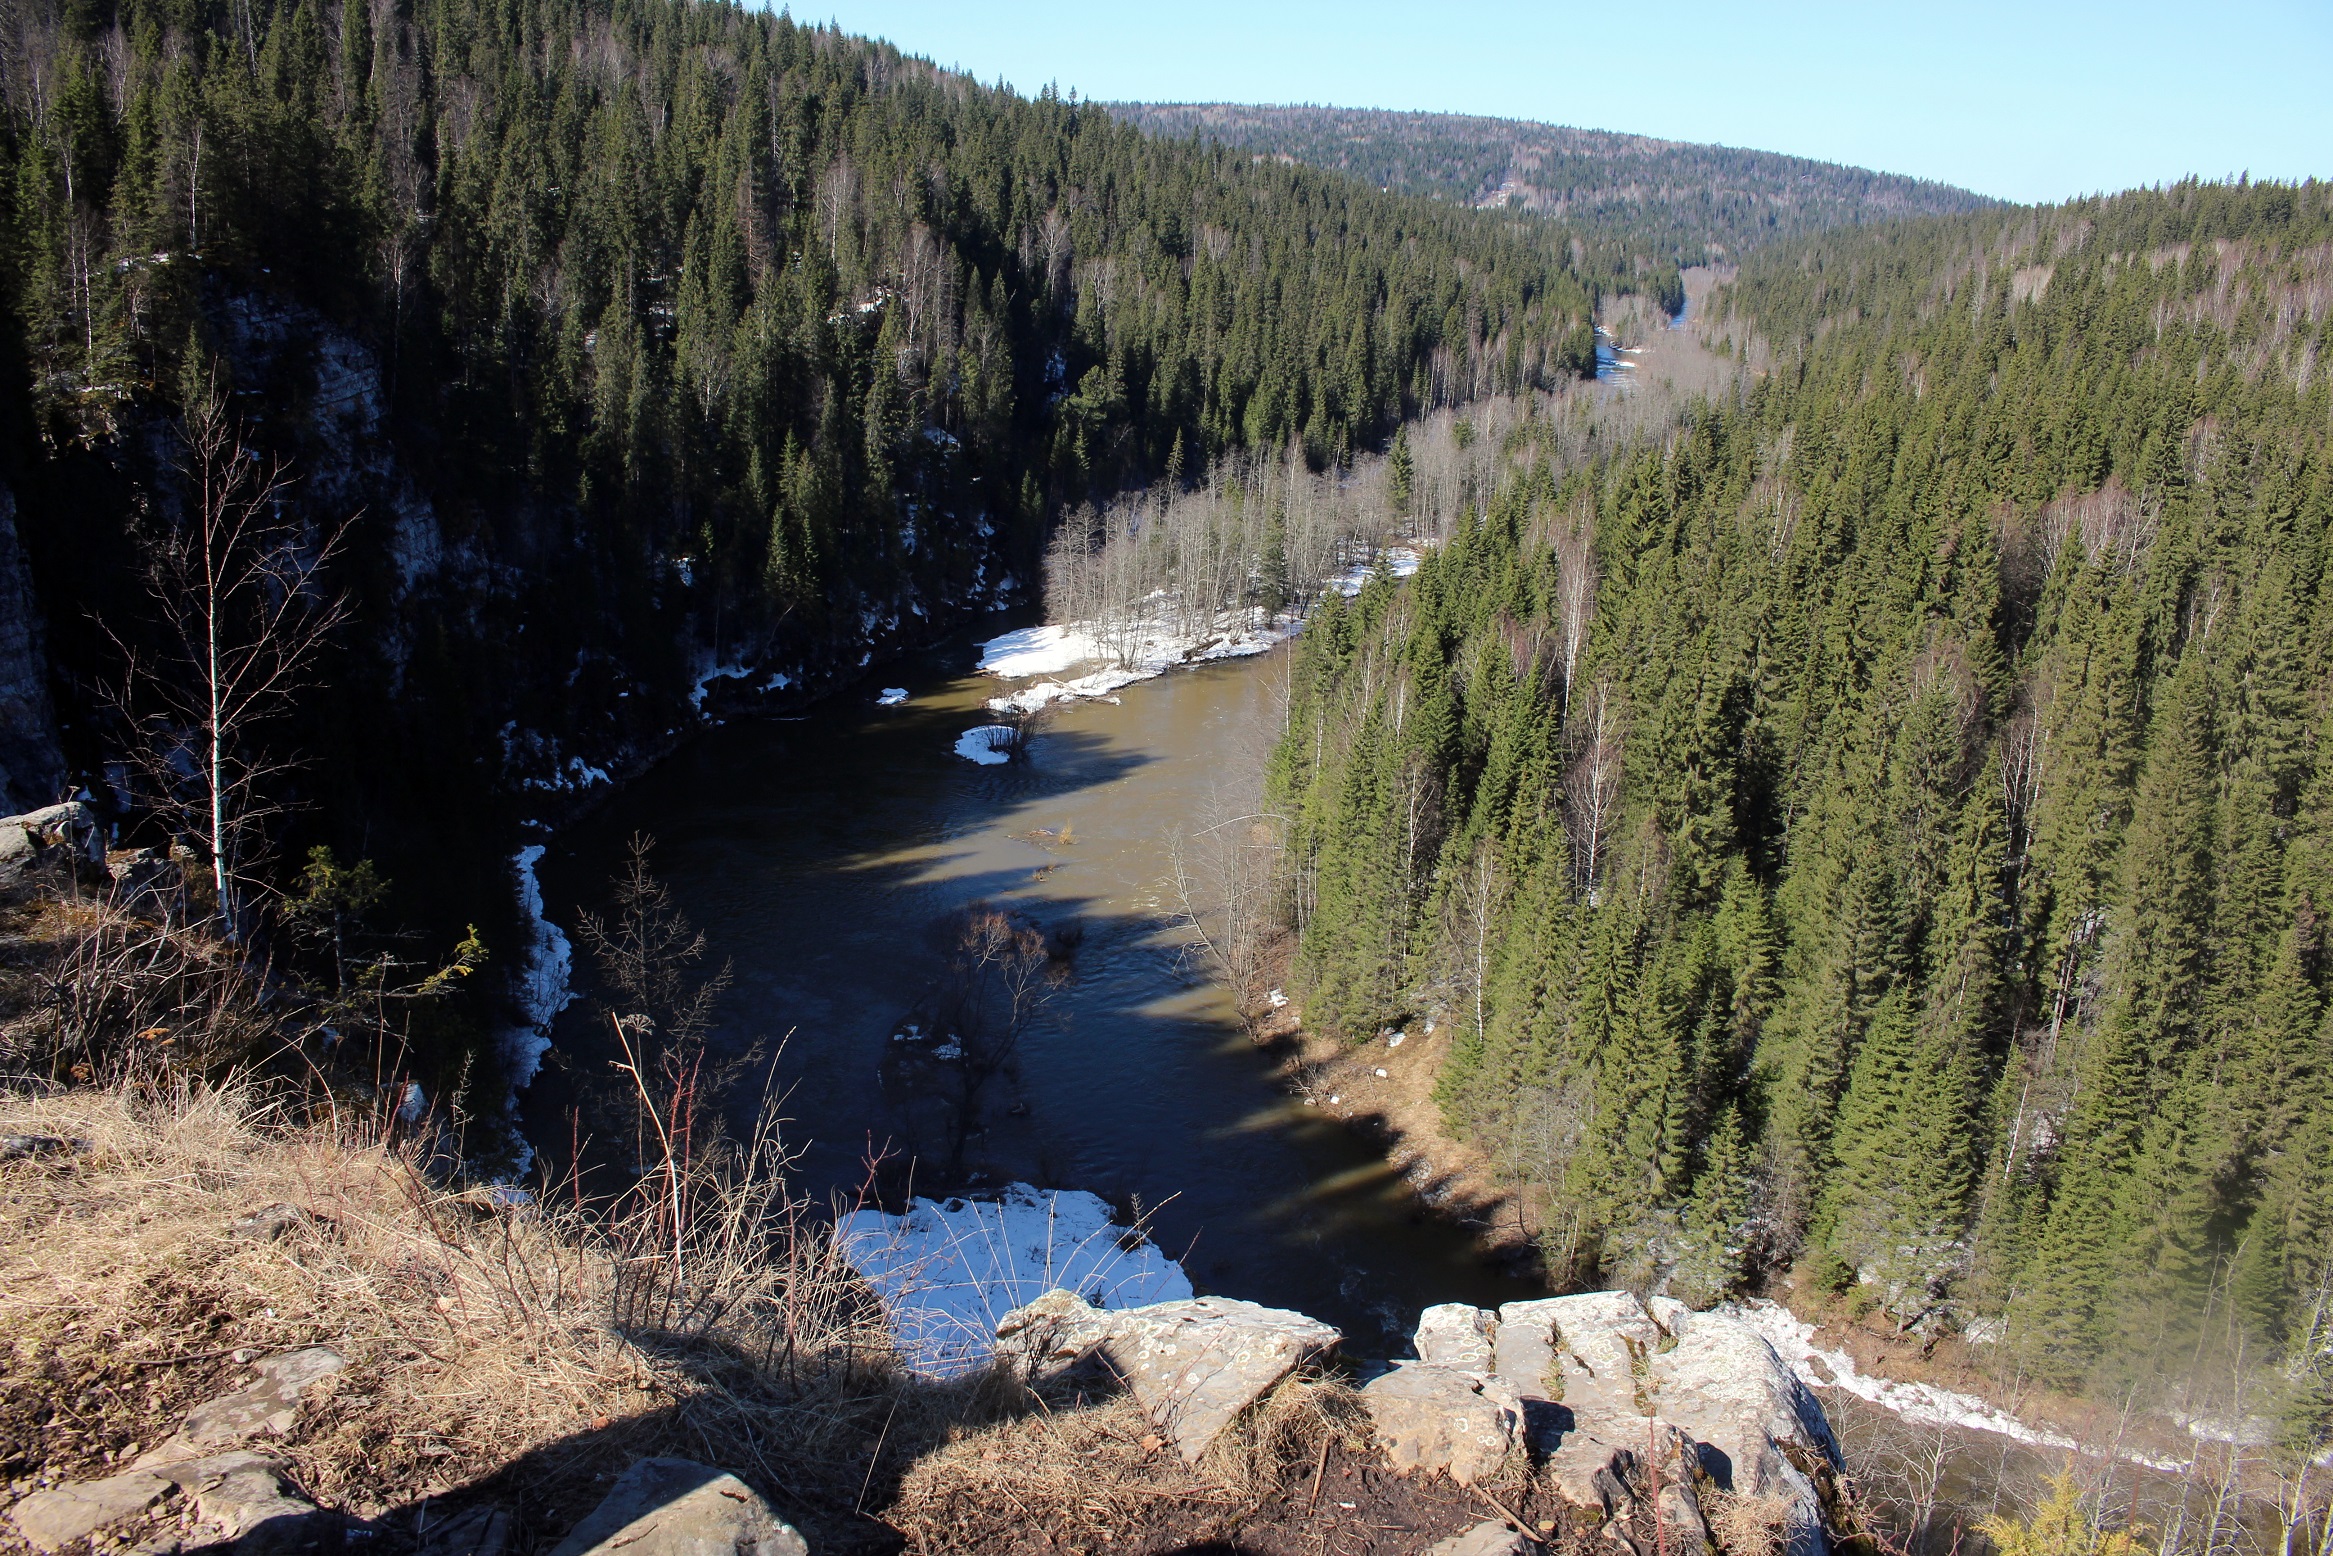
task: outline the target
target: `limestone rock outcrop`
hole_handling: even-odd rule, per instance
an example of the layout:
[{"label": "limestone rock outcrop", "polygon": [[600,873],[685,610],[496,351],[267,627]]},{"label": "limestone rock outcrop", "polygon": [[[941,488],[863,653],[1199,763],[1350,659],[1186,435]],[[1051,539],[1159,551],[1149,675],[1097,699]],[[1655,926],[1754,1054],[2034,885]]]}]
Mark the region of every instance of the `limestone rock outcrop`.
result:
[{"label": "limestone rock outcrop", "polygon": [[1124,1382],[1155,1424],[1188,1462],[1196,1463],[1226,1428],[1261,1398],[1304,1365],[1332,1354],[1342,1338],[1339,1330],[1298,1313],[1222,1297],[1203,1297],[1117,1310],[1096,1309],[1074,1293],[1054,1290],[1006,1316],[997,1329],[1001,1352],[1027,1372],[1040,1374],[1098,1358]]},{"label": "limestone rock outcrop", "polygon": [[[1442,1374],[1479,1383],[1483,1396],[1514,1398],[1520,1438],[1566,1500],[1601,1515],[1614,1539],[1633,1548],[1632,1521],[1639,1512],[1656,1522],[1671,1553],[1710,1548],[1696,1487],[1705,1481],[1742,1495],[1780,1495],[1790,1506],[1789,1545],[1795,1556],[1820,1556],[1827,1546],[1820,1481],[1836,1472],[1840,1456],[1819,1404],[1763,1336],[1740,1317],[1724,1311],[1697,1313],[1661,1298],[1653,1310],[1627,1292],[1600,1292],[1506,1304],[1497,1312],[1447,1306],[1426,1310],[1415,1337],[1420,1360],[1388,1376]],[[1404,1467],[1460,1472],[1461,1452],[1411,1425],[1389,1449]],[[1422,1375],[1392,1388],[1391,1397],[1432,1392]]]},{"label": "limestone rock outcrop", "polygon": [[18,815],[0,818],[0,879],[14,879],[57,864],[102,868],[105,861],[105,832],[94,809],[80,801],[67,801]]}]

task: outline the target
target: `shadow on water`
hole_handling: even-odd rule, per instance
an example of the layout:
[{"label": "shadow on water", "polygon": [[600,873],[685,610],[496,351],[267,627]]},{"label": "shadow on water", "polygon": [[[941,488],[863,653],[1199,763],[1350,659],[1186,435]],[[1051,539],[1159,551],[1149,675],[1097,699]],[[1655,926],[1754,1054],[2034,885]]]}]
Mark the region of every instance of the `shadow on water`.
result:
[{"label": "shadow on water", "polygon": [[[633,833],[656,837],[655,869],[734,977],[715,1042],[734,1053],[767,1042],[804,1188],[819,1197],[859,1190],[873,1158],[886,1158],[886,1187],[974,1188],[1016,1181],[1093,1191],[1145,1223],[1202,1290],[1300,1309],[1341,1326],[1360,1353],[1399,1351],[1424,1304],[1459,1300],[1490,1304],[1539,1292],[1490,1268],[1463,1231],[1431,1219],[1375,1148],[1282,1092],[1222,990],[1200,977],[1158,903],[1170,834],[1196,825],[1230,765],[1254,748],[1277,662],[1260,659],[1199,667],[1126,689],[1119,702],[1071,705],[1034,740],[1027,762],[983,767],[954,755],[955,737],[989,718],[980,702],[997,684],[972,673],[978,650],[967,636],[787,721],[731,725],[695,742],[552,846],[539,868],[549,917],[572,930],[579,910],[602,905]],[[880,1076],[893,1034],[941,978],[945,924],[975,901],[1005,906],[1076,943],[1067,980],[1021,1042],[1015,1071],[992,1088],[959,1185],[934,1181],[948,1153],[924,1116]],[[525,1099],[529,1133],[555,1162],[569,1141],[569,1080],[551,1067]],[[561,1020],[556,1041],[569,1068],[604,1063],[607,1045],[593,1017],[588,966],[576,968],[581,998]],[[908,687],[906,706],[876,706],[879,682]]]}]

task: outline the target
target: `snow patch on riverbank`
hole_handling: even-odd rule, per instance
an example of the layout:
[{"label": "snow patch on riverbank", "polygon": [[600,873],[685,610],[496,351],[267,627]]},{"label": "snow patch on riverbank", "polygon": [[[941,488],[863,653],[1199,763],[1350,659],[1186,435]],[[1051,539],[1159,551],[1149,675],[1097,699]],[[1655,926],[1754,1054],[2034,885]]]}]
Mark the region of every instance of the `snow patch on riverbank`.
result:
[{"label": "snow patch on riverbank", "polygon": [[741,663],[720,664],[711,662],[708,655],[706,662],[701,662],[689,698],[692,707],[701,714],[714,681],[723,679],[743,680],[755,673],[754,668]]},{"label": "snow patch on riverbank", "polygon": [[529,942],[513,978],[514,1002],[525,1023],[505,1028],[498,1047],[513,1093],[532,1082],[551,1043],[550,1028],[555,1016],[571,1002],[572,945],[562,931],[545,918],[536,867],[546,850],[541,844],[529,844],[512,856],[520,907],[530,930]]},{"label": "snow patch on riverbank", "polygon": [[836,1231],[846,1258],[877,1293],[909,1367],[931,1377],[959,1376],[981,1367],[993,1350],[995,1325],[1008,1313],[1052,1289],[1074,1290],[1101,1308],[1120,1309],[1192,1297],[1194,1290],[1179,1265],[1147,1241],[1124,1247],[1128,1229],[1112,1224],[1107,1203],[1083,1191],[1041,1191],[1014,1183],[992,1201],[916,1199],[900,1217],[868,1208],[842,1217]]},{"label": "snow patch on riverbank", "polygon": [[[1836,1388],[1883,1408],[1916,1425],[1945,1426],[1992,1433],[2037,1447],[2084,1451],[2084,1446],[2064,1433],[2032,1425],[1978,1397],[1925,1383],[1878,1378],[1860,1372],[1852,1356],[1843,1348],[1822,1348],[1817,1342],[1817,1329],[1771,1299],[1755,1299],[1730,1308],[1772,1344],[1787,1365],[1809,1386]],[[2180,1462],[2161,1460],[2124,1448],[2117,1457],[2155,1470],[2176,1472],[2186,1467]]]},{"label": "snow patch on riverbank", "polygon": [[[1262,654],[1302,631],[1303,617],[1281,618],[1257,608],[1216,620],[1204,629],[1192,630],[1172,595],[1162,590],[1145,602],[1138,616],[1123,623],[1077,622],[1021,629],[984,642],[979,669],[1006,680],[1045,677],[1036,684],[987,700],[994,711],[1030,713],[1055,701],[1104,698],[1133,683],[1153,678],[1179,666]],[[1415,574],[1422,558],[1412,547],[1393,547],[1330,578],[1324,586],[1348,598],[1356,594],[1380,566],[1399,579]],[[1087,665],[1094,667],[1072,678],[1067,672]]]}]

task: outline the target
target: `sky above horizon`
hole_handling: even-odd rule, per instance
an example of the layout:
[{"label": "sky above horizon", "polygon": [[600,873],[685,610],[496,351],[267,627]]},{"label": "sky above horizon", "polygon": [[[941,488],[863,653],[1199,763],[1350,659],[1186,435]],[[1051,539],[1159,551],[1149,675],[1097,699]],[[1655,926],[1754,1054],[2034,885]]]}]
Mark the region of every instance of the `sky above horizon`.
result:
[{"label": "sky above horizon", "polygon": [[1033,93],[1049,83],[1101,100],[1309,103],[1480,114],[1755,148],[1934,179],[2010,200],[2049,201],[2196,176],[2333,177],[2333,0],[2225,0],[2216,6],[1978,1],[1952,6],[1674,3],[1653,14],[1618,6],[1490,0],[1430,7],[1373,0],[1178,0],[1172,6],[1062,0],[832,0],[795,16],[886,38],[910,53]]}]

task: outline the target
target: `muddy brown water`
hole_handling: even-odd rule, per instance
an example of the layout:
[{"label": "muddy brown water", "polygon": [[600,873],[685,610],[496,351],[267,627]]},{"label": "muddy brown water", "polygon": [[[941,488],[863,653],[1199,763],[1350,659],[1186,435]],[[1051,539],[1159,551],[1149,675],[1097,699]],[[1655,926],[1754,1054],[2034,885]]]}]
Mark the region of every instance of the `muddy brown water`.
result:
[{"label": "muddy brown water", "polygon": [[[1205,1291],[1298,1309],[1340,1326],[1360,1354],[1400,1354],[1422,1306],[1447,1300],[1491,1304],[1545,1293],[1490,1266],[1463,1229],[1433,1219],[1379,1153],[1336,1121],[1287,1095],[1161,908],[1172,836],[1226,815],[1230,779],[1267,743],[1286,653],[1186,669],[1057,711],[1020,764],[979,767],[952,750],[999,684],[975,672],[979,640],[1027,621],[1003,616],[785,722],[741,722],[707,733],[550,845],[539,869],[548,916],[572,932],[579,909],[601,904],[634,832],[655,836],[655,869],[734,974],[717,1040],[731,1052],[768,1042],[803,1187],[820,1198],[857,1191],[871,1157],[888,1156],[885,1183],[935,1187],[948,1152],[932,1108],[883,1083],[891,1038],[941,976],[946,923],[974,901],[1010,906],[1049,930],[1081,929],[1068,978],[1021,1042],[1016,1073],[992,1086],[964,1165],[978,1187],[1016,1181],[1087,1190],[1147,1217],[1152,1236]],[[606,1062],[580,949],[576,1001],[556,1033],[565,1063],[580,1069]],[[526,1097],[529,1132],[554,1156],[568,1136],[565,1083],[553,1072]],[[906,706],[877,706],[882,685],[907,687]],[[737,1095],[758,1099],[762,1082],[749,1076]]]}]

